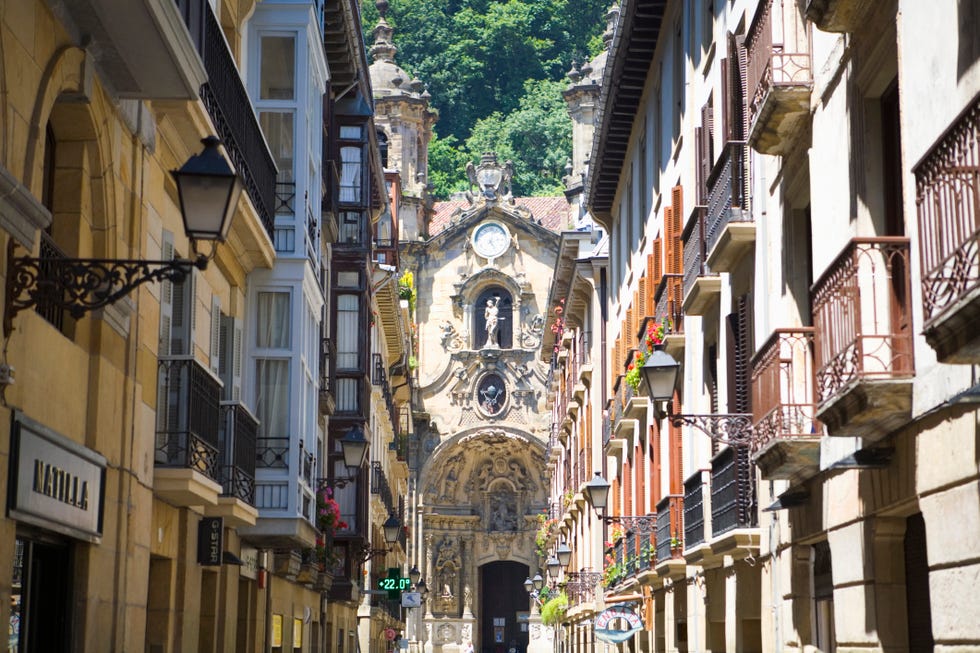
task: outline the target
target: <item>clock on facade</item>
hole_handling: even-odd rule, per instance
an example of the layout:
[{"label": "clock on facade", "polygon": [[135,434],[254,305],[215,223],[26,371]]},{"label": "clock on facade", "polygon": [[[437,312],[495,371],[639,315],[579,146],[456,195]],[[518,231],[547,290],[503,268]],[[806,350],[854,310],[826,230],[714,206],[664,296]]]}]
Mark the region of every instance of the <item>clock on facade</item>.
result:
[{"label": "clock on facade", "polygon": [[508,249],[510,242],[510,235],[506,228],[502,224],[495,222],[488,222],[479,226],[475,231],[473,237],[473,245],[476,251],[479,255],[489,259],[495,258],[501,255]]}]

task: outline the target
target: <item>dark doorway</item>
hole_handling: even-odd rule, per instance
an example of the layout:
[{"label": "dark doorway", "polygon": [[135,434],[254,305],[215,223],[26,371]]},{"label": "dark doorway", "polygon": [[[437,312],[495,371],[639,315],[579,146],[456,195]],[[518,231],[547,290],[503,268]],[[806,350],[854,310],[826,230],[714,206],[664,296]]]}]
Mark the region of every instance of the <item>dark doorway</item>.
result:
[{"label": "dark doorway", "polygon": [[9,651],[21,653],[69,651],[70,631],[69,606],[70,590],[72,586],[69,559],[69,546],[65,544],[51,544],[17,537],[13,566],[13,580]]},{"label": "dark doorway", "polygon": [[530,598],[522,583],[529,577],[529,566],[517,562],[503,561],[486,564],[481,568],[480,637],[478,644],[481,653],[509,653],[510,648],[515,648],[517,653],[526,653],[528,642],[527,622],[518,619],[519,613],[527,613],[530,608]]},{"label": "dark doorway", "polygon": [[928,559],[926,540],[926,527],[921,513],[916,513],[907,519],[904,543],[905,563],[905,577],[908,631],[908,652],[913,653],[932,653],[935,644],[932,629]]}]

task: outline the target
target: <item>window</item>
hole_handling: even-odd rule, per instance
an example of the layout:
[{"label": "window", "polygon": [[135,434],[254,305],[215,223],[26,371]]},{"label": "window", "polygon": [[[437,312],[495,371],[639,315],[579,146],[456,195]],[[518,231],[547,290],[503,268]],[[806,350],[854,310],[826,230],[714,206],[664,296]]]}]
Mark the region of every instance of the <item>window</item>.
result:
[{"label": "window", "polygon": [[[259,113],[260,124],[278,169],[277,181],[279,186],[286,184],[290,185],[295,193],[294,158],[294,114],[292,110],[278,111],[272,111],[266,110]],[[292,213],[294,209],[291,197],[288,203],[287,211]],[[284,189],[277,189],[280,194]]]},{"label": "window", "polygon": [[337,297],[337,369],[355,370],[360,368],[359,336],[360,332],[359,323],[360,314],[359,309],[359,299],[357,295],[344,294]]},{"label": "window", "polygon": [[255,363],[256,395],[255,399],[256,415],[259,421],[259,436],[265,438],[288,438],[289,430],[289,373],[290,361],[286,359],[257,359]]},{"label": "window", "polygon": [[[180,284],[165,280],[161,285],[161,295],[159,345],[158,355],[162,357],[173,356],[190,356],[193,352],[193,328],[195,320],[196,292],[196,271],[192,270]],[[163,232],[162,257],[164,261],[175,258],[173,235],[169,230]]]},{"label": "window", "polygon": [[362,218],[362,212],[358,211],[341,211],[340,216],[339,235],[338,244],[357,245],[362,244],[361,228]]},{"label": "window", "polygon": [[834,611],[831,551],[828,542],[824,541],[812,546],[813,591],[814,603],[814,644],[823,653],[833,653],[836,648],[834,629]]},{"label": "window", "polygon": [[361,202],[362,150],[361,146],[346,146],[341,148],[340,202],[357,204]]},{"label": "window", "polygon": [[389,160],[388,156],[389,150],[389,142],[387,134],[382,130],[377,130],[377,139],[383,168],[388,168]]},{"label": "window", "polygon": [[291,298],[289,292],[258,292],[257,300],[256,347],[262,349],[290,349],[290,322]]},{"label": "window", "polygon": [[295,38],[291,36],[263,36],[261,42],[260,99],[265,100],[290,100],[295,98]]}]

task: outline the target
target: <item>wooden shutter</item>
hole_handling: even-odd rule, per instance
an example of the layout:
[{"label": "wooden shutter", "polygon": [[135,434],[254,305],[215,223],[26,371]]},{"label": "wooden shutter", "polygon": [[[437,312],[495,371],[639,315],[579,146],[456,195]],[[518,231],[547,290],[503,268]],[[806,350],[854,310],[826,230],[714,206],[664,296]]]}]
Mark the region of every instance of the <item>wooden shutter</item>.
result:
[{"label": "wooden shutter", "polygon": [[750,91],[747,87],[747,55],[744,35],[731,36],[733,42],[731,45],[734,55],[732,59],[731,68],[729,79],[731,83],[732,131],[733,140],[746,140],[748,132],[748,118],[747,103]]},{"label": "wooden shutter", "polygon": [[713,116],[713,102],[712,95],[709,95],[708,100],[701,110],[701,145],[700,160],[703,198],[701,204],[707,204],[708,182],[714,161],[713,144],[714,139]]},{"label": "wooden shutter", "polygon": [[683,230],[683,188],[680,184],[671,190],[672,205],[665,210],[665,222],[667,226],[668,241],[667,272],[678,274],[683,272],[682,234]]},{"label": "wooden shutter", "polygon": [[650,315],[649,308],[647,281],[646,274],[640,277],[638,284],[637,297],[636,305],[638,313],[640,317],[638,321],[642,321],[642,319]]},{"label": "wooden shutter", "polygon": [[673,215],[673,206],[667,206],[664,210],[664,221],[665,257],[664,273],[675,273],[674,265],[675,257],[674,251],[675,247],[675,223]]},{"label": "wooden shutter", "polygon": [[729,368],[729,409],[738,413],[748,413],[752,412],[751,397],[751,366],[750,362],[752,353],[751,302],[749,293],[736,298],[736,311],[727,317],[728,346],[731,353],[731,364]]},{"label": "wooden shutter", "polygon": [[223,400],[241,401],[242,367],[242,321],[238,318],[222,315],[219,336],[219,349],[220,353],[219,370],[219,376],[224,383]]},{"label": "wooden shutter", "polygon": [[653,241],[653,252],[649,263],[653,270],[652,275],[654,282],[654,293],[659,285],[663,274],[663,242],[661,238],[658,238]]},{"label": "wooden shutter", "polygon": [[220,349],[221,319],[220,297],[216,295],[212,295],[210,322],[210,365],[212,373],[219,376],[221,353]]},{"label": "wooden shutter", "polygon": [[733,99],[731,93],[730,74],[731,76],[730,64],[734,55],[733,48],[733,40],[731,35],[729,35],[727,56],[720,61],[721,73],[721,103],[722,135],[723,143],[734,140],[733,135],[732,112]]},{"label": "wooden shutter", "polygon": [[[173,282],[166,280],[161,283],[160,292],[160,314],[159,333],[158,356],[163,357],[170,355],[173,308]],[[174,258],[173,234],[165,230],[162,235],[161,260],[170,260]]]}]

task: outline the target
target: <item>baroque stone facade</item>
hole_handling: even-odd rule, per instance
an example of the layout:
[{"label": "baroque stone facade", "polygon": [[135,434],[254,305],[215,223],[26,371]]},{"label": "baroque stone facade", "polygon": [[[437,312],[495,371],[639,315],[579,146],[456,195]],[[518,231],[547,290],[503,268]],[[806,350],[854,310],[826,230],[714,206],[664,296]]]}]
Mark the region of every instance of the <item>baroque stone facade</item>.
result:
[{"label": "baroque stone facade", "polygon": [[540,360],[548,286],[557,253],[558,236],[551,227],[561,224],[568,206],[563,198],[552,198],[548,220],[541,219],[509,194],[509,165],[488,154],[468,171],[472,187],[465,199],[436,206],[431,239],[402,245],[403,263],[413,271],[420,296],[432,299],[417,306],[419,357],[418,385],[425,412],[418,442],[417,504],[422,532],[418,566],[431,589],[425,615],[425,650],[456,650],[471,640],[478,649],[491,647],[487,613],[498,608],[488,605],[487,566],[501,562],[519,562],[518,593],[511,597],[504,640],[527,642],[528,633],[519,629],[514,613],[528,601],[519,584],[540,566],[533,549],[538,516],[547,504],[544,455],[550,429],[550,413],[544,408],[548,369]]}]

